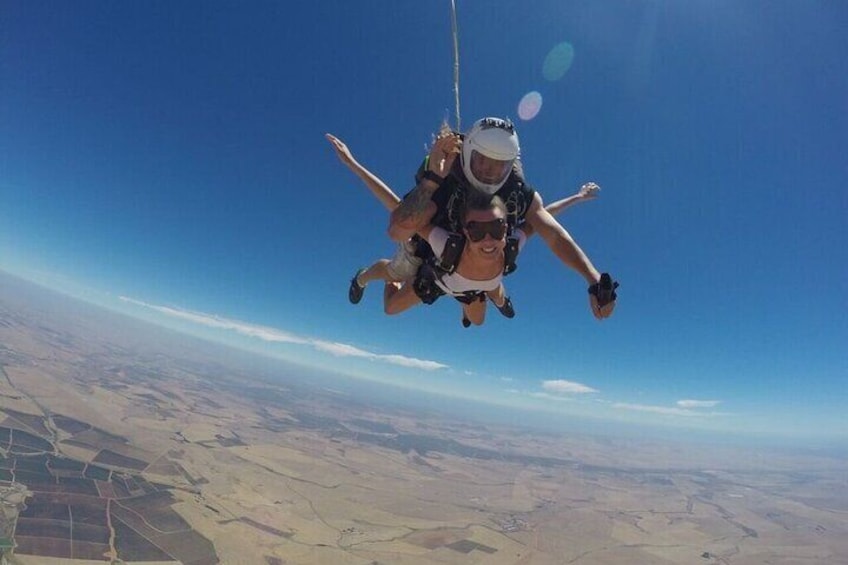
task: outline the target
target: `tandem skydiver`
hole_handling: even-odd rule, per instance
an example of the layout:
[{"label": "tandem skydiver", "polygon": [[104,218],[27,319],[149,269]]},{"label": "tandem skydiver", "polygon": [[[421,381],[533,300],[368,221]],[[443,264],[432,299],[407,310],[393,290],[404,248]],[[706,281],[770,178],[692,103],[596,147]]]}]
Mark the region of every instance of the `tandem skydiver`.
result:
[{"label": "tandem skydiver", "polygon": [[[484,225],[476,221],[464,222],[463,229],[466,241],[454,259],[455,266],[445,271],[444,249],[450,235],[442,228],[427,226],[418,234],[431,245],[424,245],[420,237],[413,237],[402,242],[394,258],[379,260],[366,269],[360,269],[351,281],[349,292],[349,300],[355,304],[361,300],[365,285],[374,280],[383,280],[389,283],[408,283],[403,285],[387,285],[384,295],[386,313],[393,314],[402,311],[422,300],[429,304],[443,294],[450,294],[463,304],[463,326],[483,323],[486,295],[504,315],[511,318],[515,315],[510,299],[506,297],[500,280],[502,275],[514,269],[515,255],[532,231],[528,224],[521,229],[511,230],[515,236],[507,239],[506,206],[499,198],[493,200],[487,193],[479,192],[480,197],[463,205],[462,217],[468,219],[468,214],[479,216],[495,222],[487,237]],[[356,161],[345,144],[334,136],[327,134],[341,162],[359,177],[388,210],[393,211],[401,200],[375,175]],[[595,183],[587,183],[574,195],[552,203],[547,208],[549,213],[556,214],[574,204],[595,198],[599,189]],[[435,269],[426,265],[418,277],[422,259],[415,254],[420,247],[426,247],[432,259],[438,259]],[[486,247],[489,254],[496,252],[501,258],[473,255],[477,247]],[[512,264],[504,264],[504,246],[509,248]],[[450,130],[444,125],[437,140],[450,136]],[[494,266],[500,261],[500,269]]]},{"label": "tandem skydiver", "polygon": [[464,136],[453,132],[440,134],[416,176],[417,184],[391,213],[388,232],[393,241],[403,242],[431,224],[456,235],[463,234],[464,202],[474,193],[500,197],[506,206],[507,236],[512,237],[516,229],[521,228],[528,237],[534,232],[539,233],[553,253],[566,265],[582,275],[588,284],[590,310],[598,320],[612,316],[615,306],[617,283],[607,274],[599,273],[584,252],[544,206],[540,195],[525,182],[519,158],[520,148],[514,125],[508,120],[490,117],[477,120]]}]

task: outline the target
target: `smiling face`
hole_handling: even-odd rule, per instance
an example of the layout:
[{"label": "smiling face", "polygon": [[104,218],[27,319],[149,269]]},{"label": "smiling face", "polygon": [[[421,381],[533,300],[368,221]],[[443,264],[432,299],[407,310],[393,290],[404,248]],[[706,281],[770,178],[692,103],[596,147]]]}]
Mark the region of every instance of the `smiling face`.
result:
[{"label": "smiling face", "polygon": [[466,238],[466,250],[478,258],[496,260],[502,258],[506,240],[506,225],[505,214],[502,208],[496,206],[485,210],[469,210],[465,215],[464,234]]}]

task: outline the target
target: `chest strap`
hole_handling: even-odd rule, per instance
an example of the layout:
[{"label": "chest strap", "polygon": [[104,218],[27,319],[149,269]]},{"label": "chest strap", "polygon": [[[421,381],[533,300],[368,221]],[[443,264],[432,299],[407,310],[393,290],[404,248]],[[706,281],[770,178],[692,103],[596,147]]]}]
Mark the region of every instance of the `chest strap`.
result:
[{"label": "chest strap", "polygon": [[[458,265],[460,257],[465,246],[466,240],[464,235],[453,233],[448,236],[441,259],[435,257],[435,263],[438,270],[445,274],[450,274],[454,273]],[[518,237],[512,236],[507,236],[504,251],[504,275],[509,275],[517,269],[516,259],[519,253],[519,241]]]},{"label": "chest strap", "polygon": [[451,274],[455,271],[465,245],[465,237],[457,233],[451,233],[447,238],[441,258],[436,258],[436,264],[439,269],[447,274]]},{"label": "chest strap", "polygon": [[519,239],[514,236],[508,236],[506,240],[506,245],[504,249],[504,275],[508,275],[515,271],[517,268],[516,260],[519,252]]}]

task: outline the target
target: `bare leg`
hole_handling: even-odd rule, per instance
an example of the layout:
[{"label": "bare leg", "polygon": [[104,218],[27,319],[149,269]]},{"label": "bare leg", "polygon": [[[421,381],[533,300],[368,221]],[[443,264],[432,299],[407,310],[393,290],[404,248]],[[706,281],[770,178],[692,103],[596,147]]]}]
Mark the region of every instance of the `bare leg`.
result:
[{"label": "bare leg", "polygon": [[410,281],[403,285],[395,282],[387,282],[384,289],[384,310],[387,315],[392,315],[400,313],[421,302],[420,298],[416,295]]},{"label": "bare leg", "polygon": [[515,315],[515,311],[510,299],[505,294],[505,289],[501,283],[498,288],[492,291],[487,291],[486,295],[493,303],[497,308],[501,314],[507,318],[513,318]]},{"label": "bare leg", "polygon": [[356,282],[360,287],[364,287],[369,283],[375,280],[391,281],[391,279],[386,268],[389,263],[389,259],[380,259],[374,263],[356,277]]},{"label": "bare leg", "polygon": [[488,297],[496,306],[501,307],[503,306],[505,297],[505,289],[502,283],[496,289],[488,291],[486,293]]},{"label": "bare leg", "polygon": [[484,301],[476,300],[470,304],[463,304],[463,316],[475,325],[481,325],[484,323],[486,310],[486,302]]}]

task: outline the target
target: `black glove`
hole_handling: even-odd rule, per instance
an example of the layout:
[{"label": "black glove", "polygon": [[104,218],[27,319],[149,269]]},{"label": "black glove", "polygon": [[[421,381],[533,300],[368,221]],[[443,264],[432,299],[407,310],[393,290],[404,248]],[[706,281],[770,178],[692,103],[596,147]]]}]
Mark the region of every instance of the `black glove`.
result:
[{"label": "black glove", "polygon": [[612,280],[611,276],[607,273],[602,273],[599,282],[591,285],[588,288],[589,294],[596,296],[597,300],[598,306],[602,307],[616,300],[617,296],[615,289],[619,288],[619,283]]}]

